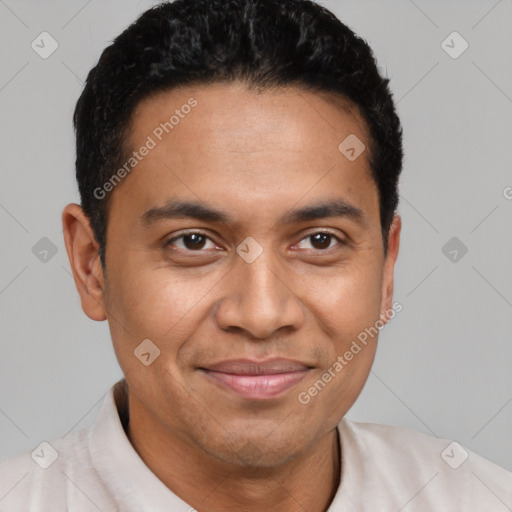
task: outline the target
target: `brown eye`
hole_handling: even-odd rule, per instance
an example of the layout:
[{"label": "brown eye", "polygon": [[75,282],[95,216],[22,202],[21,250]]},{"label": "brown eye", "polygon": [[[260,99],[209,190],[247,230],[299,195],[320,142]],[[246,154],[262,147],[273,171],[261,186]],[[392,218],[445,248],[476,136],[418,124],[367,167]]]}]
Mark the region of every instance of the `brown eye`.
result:
[{"label": "brown eye", "polygon": [[300,248],[309,249],[324,250],[329,249],[337,245],[341,245],[342,241],[336,236],[330,233],[326,232],[318,232],[313,234],[309,235],[302,239],[299,245],[303,244],[304,242],[308,242],[306,246]]},{"label": "brown eye", "polygon": [[184,245],[187,249],[194,250],[200,249],[204,247],[207,238],[199,234],[192,234],[183,236],[183,241]]},{"label": "brown eye", "polygon": [[187,233],[176,237],[170,240],[166,243],[166,246],[173,246],[178,249],[186,251],[199,251],[203,249],[211,249],[215,248],[214,242],[208,237],[200,233]]},{"label": "brown eye", "polygon": [[324,249],[329,248],[332,237],[331,235],[324,233],[318,233],[316,234],[311,236],[312,244],[316,249]]}]

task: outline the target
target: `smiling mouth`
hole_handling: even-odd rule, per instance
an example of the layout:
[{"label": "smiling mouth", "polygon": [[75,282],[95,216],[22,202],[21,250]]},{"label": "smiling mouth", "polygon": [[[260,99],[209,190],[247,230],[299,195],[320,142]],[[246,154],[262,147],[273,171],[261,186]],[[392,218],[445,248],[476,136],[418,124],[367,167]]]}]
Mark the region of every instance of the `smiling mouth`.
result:
[{"label": "smiling mouth", "polygon": [[207,377],[222,388],[243,398],[255,400],[263,400],[278,397],[299,383],[312,368],[305,364],[290,360],[280,359],[275,359],[270,361],[260,362],[245,360],[235,360],[227,361],[204,368],[199,368]]}]

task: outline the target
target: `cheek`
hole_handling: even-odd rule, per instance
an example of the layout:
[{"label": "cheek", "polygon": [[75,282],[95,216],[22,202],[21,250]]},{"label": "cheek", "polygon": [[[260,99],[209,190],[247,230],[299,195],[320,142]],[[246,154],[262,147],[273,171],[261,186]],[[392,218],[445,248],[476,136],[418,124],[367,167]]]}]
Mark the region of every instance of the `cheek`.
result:
[{"label": "cheek", "polygon": [[381,269],[374,264],[341,268],[326,278],[310,278],[303,291],[304,301],[316,317],[321,321],[323,329],[331,338],[341,345],[348,343],[367,327],[374,324],[379,317],[381,301],[381,288],[382,274]]},{"label": "cheek", "polygon": [[126,330],[120,334],[126,340],[128,334],[134,344],[144,339],[148,338],[158,343],[168,343],[169,339],[175,339],[178,343],[191,334],[196,326],[207,313],[208,294],[218,281],[220,277],[207,275],[194,278],[177,278],[164,268],[157,268],[144,271],[139,268],[136,272],[126,269],[119,268],[113,277],[115,282],[106,307]]},{"label": "cheek", "polygon": [[[176,361],[180,350],[194,334],[207,316],[209,309],[205,295],[214,284],[191,280],[178,280],[169,276],[164,269],[156,269],[146,272],[139,271],[136,275],[120,268],[117,273],[119,285],[115,287],[109,297],[108,309],[110,313],[109,323],[115,354],[124,374],[128,376],[135,389],[149,388],[154,393],[158,388],[157,382],[180,380],[179,374],[175,372]],[[150,350],[151,358],[158,354],[148,368],[140,363],[144,361],[137,356]],[[183,386],[178,386],[172,393],[178,393]],[[151,340],[149,346],[145,340]]]}]

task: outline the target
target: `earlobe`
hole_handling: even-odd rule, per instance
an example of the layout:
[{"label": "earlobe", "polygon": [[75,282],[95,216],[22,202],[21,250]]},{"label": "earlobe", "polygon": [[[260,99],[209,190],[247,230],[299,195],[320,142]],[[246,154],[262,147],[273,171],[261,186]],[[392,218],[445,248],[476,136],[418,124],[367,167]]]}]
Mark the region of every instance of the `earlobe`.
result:
[{"label": "earlobe", "polygon": [[381,317],[386,323],[388,320],[388,316],[387,312],[391,311],[392,307],[394,283],[394,268],[398,256],[400,240],[401,226],[401,218],[399,215],[395,215],[391,224],[388,236],[388,248],[384,264],[382,288],[381,313]]},{"label": "earlobe", "polygon": [[86,315],[93,320],[102,321],[106,319],[104,295],[104,277],[98,251],[99,247],[89,221],[82,208],[76,204],[69,204],[63,209],[62,217],[63,231],[66,249],[75,282],[81,301],[82,308]]}]

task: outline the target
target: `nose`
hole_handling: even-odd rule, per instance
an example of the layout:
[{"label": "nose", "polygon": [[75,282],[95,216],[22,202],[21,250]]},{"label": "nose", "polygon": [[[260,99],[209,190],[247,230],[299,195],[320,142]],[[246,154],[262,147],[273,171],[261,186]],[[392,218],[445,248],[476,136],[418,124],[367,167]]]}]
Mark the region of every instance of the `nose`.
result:
[{"label": "nose", "polygon": [[304,306],[293,290],[293,285],[288,272],[274,262],[264,253],[250,264],[240,258],[234,263],[234,267],[227,277],[227,285],[224,297],[216,303],[215,315],[218,326],[224,330],[231,331],[243,331],[251,337],[258,339],[264,339],[269,337],[279,330],[297,330],[302,326],[304,319]]}]

